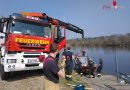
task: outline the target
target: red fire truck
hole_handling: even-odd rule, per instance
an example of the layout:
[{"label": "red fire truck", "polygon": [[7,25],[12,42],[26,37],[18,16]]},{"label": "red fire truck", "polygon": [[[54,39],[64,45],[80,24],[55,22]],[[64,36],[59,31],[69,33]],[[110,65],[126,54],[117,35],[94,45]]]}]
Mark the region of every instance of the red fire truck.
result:
[{"label": "red fire truck", "polygon": [[1,18],[0,21],[0,32],[4,34],[5,39],[3,44],[1,47],[1,51],[0,70],[1,78],[4,79],[5,79],[9,76],[11,72],[17,71],[28,70],[42,69],[43,65],[42,61],[39,60],[39,56],[42,55],[45,57],[43,58],[47,57],[50,50],[50,45],[53,43],[57,43],[59,46],[59,50],[63,49],[66,45],[66,30],[69,30],[78,33],[82,34],[82,37],[84,37],[84,31],[78,27],[69,23],[66,23],[57,19],[55,19],[46,15],[45,13],[27,12],[22,12],[18,13],[14,13],[12,14],[7,18]]}]

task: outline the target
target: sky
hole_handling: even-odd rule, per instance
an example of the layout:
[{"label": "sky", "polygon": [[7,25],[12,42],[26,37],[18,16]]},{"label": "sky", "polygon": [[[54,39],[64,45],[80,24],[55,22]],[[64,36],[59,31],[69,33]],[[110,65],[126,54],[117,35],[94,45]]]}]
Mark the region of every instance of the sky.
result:
[{"label": "sky", "polygon": [[[123,34],[130,33],[130,0],[117,0],[117,4],[120,8],[116,10],[112,8],[107,8],[103,9],[103,6],[112,6],[112,0],[0,0],[0,17],[7,17],[11,14],[15,12],[43,12],[47,14],[49,16],[54,18],[59,19],[63,21],[71,23],[79,27],[84,30],[85,38],[90,37],[107,36],[117,34]],[[75,33],[67,30],[67,37],[68,39],[77,38],[81,38],[81,35]]]}]

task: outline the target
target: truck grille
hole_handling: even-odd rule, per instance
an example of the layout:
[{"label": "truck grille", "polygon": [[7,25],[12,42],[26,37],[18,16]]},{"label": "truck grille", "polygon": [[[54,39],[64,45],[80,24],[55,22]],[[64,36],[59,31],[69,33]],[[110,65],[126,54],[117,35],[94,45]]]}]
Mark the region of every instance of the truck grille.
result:
[{"label": "truck grille", "polygon": [[24,58],[39,58],[39,55],[23,55]]},{"label": "truck grille", "polygon": [[41,52],[24,52],[24,54],[41,54]]},{"label": "truck grille", "polygon": [[26,67],[38,66],[40,65],[36,63],[37,64],[25,64]]},{"label": "truck grille", "polygon": [[42,44],[30,44],[20,43],[19,46],[22,50],[23,49],[30,50],[28,49],[40,50],[38,49],[44,50],[46,45]]}]

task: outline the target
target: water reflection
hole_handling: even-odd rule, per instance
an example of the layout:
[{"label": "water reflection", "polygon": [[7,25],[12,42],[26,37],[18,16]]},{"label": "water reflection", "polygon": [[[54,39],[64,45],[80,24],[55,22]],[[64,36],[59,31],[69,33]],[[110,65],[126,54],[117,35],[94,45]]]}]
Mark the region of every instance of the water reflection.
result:
[{"label": "water reflection", "polygon": [[[95,47],[84,47],[85,50],[87,55],[91,57],[95,62],[96,63],[98,63],[99,59],[99,58],[103,58],[102,59],[104,63],[103,71],[110,74],[115,74],[116,72],[115,56],[115,51],[117,55],[117,63],[119,68],[119,72],[125,73],[126,74],[130,74],[130,68],[129,70],[130,66],[130,48],[126,48],[112,47],[97,47],[99,48]],[[81,56],[81,53],[82,47],[73,47],[72,50],[74,53],[74,54],[79,53]]]}]

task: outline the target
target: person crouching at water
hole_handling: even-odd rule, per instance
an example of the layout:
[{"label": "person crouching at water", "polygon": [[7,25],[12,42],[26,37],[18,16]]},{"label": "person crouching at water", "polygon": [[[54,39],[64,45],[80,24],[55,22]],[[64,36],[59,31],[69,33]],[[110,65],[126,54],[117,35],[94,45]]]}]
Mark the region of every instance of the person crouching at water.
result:
[{"label": "person crouching at water", "polygon": [[92,78],[95,78],[94,69],[94,64],[95,66],[94,61],[92,61],[89,57],[88,59],[88,63],[89,73],[89,77],[90,79],[92,75]]},{"label": "person crouching at water", "polygon": [[54,43],[54,45],[53,43],[50,47],[50,53],[48,57],[43,61],[43,66],[44,80],[44,84],[43,82],[44,86],[43,90],[60,90],[59,85],[59,77],[64,78],[65,76],[65,75],[60,69],[58,65],[55,60],[56,56],[58,52],[58,45]]},{"label": "person crouching at water", "polygon": [[97,67],[97,76],[100,77],[101,76],[101,72],[103,67],[103,62],[101,58],[99,59],[99,63]]},{"label": "person crouching at water", "polygon": [[82,68],[82,63],[79,58],[78,53],[76,56],[76,65],[75,65],[77,68],[78,73],[82,76],[83,75]]}]

